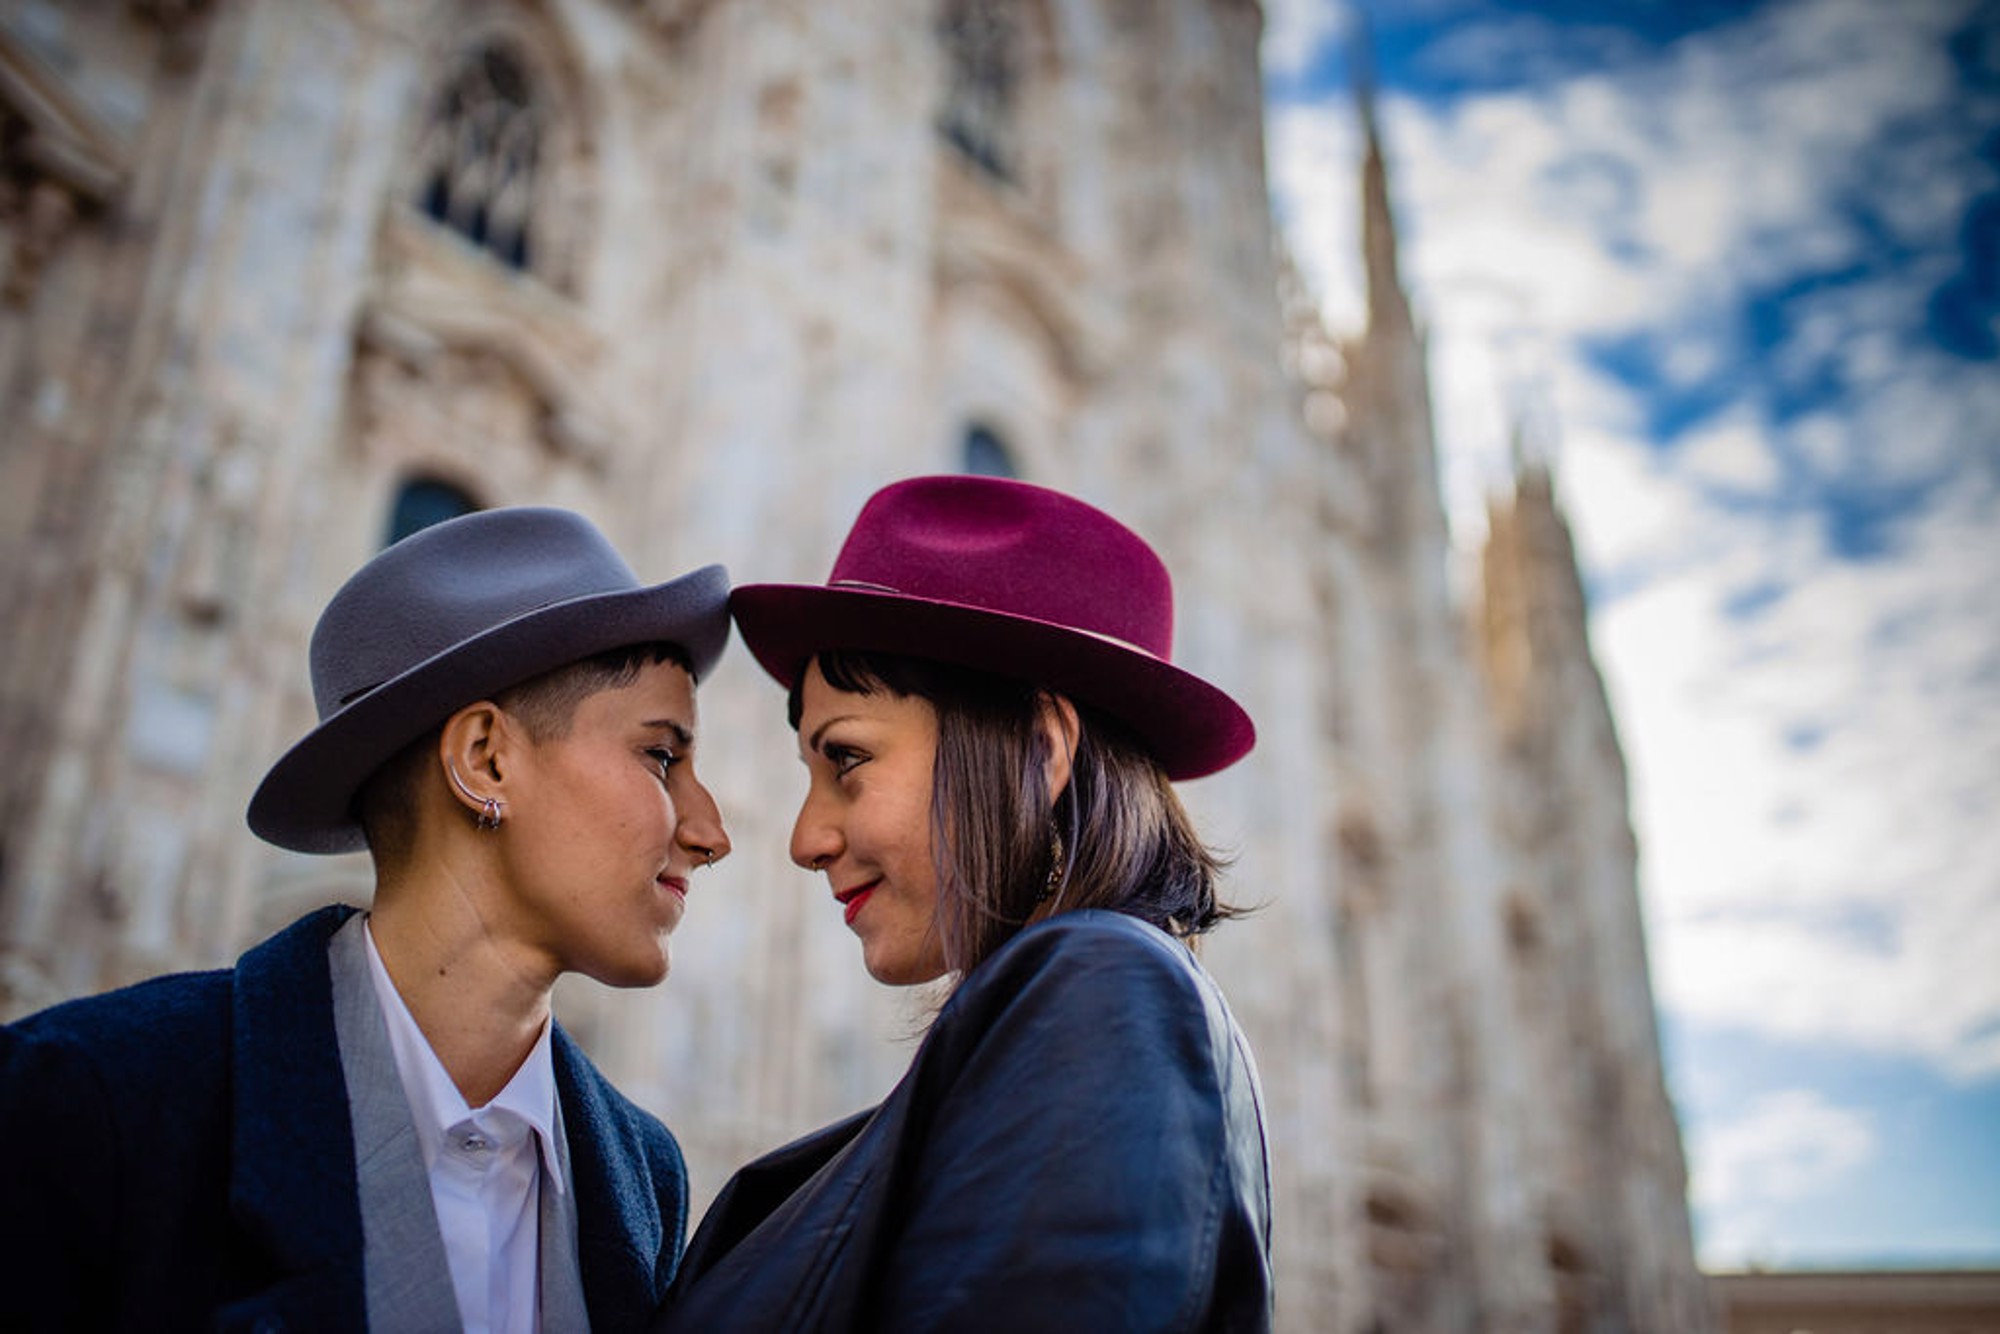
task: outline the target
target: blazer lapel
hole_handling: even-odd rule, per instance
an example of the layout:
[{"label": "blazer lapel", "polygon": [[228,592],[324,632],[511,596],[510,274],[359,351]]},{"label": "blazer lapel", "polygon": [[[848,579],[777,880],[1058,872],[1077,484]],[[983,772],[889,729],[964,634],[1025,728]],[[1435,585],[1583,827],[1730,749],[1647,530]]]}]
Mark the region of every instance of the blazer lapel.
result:
[{"label": "blazer lapel", "polygon": [[576,1197],[560,1096],[557,1098],[554,1132],[556,1154],[566,1189],[551,1181],[545,1165],[538,1186],[540,1305],[542,1331],[589,1330],[588,1304],[583,1289],[577,1249]]},{"label": "blazer lapel", "polygon": [[370,972],[362,917],[350,918],[328,944],[334,1019],[351,1118],[364,1246],[363,1270],[370,1329],[458,1331],[462,1323],[420,1144]]}]

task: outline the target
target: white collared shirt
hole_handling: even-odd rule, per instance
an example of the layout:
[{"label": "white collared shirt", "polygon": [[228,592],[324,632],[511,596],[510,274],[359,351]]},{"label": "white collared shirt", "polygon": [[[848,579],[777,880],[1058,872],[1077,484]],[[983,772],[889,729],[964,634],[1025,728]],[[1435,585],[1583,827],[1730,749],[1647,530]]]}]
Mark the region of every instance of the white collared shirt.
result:
[{"label": "white collared shirt", "polygon": [[555,1145],[556,1093],[548,1022],[526,1060],[503,1090],[483,1108],[470,1108],[415,1022],[388,975],[373,940],[371,927],[365,934],[371,976],[388,1031],[396,1067],[411,1108],[465,1334],[539,1334],[540,1183],[547,1182],[560,1192],[567,1191]]}]

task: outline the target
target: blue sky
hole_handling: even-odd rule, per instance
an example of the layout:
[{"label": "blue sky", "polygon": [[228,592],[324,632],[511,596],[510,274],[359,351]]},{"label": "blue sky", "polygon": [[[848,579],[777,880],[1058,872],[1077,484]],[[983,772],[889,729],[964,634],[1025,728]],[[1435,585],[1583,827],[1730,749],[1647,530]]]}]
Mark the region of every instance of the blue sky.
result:
[{"label": "blue sky", "polygon": [[[1553,460],[1593,592],[1592,631],[1631,764],[1645,903],[1671,1086],[1687,1136],[1699,1253],[1709,1267],[2000,1262],[2000,0],[1383,0],[1369,11],[1407,281],[1430,332],[1447,504],[1461,548],[1477,549],[1485,494],[1503,482],[1515,423]],[[1337,331],[1361,324],[1347,6],[1331,0],[1269,0],[1266,41],[1272,185],[1288,242]]]}]

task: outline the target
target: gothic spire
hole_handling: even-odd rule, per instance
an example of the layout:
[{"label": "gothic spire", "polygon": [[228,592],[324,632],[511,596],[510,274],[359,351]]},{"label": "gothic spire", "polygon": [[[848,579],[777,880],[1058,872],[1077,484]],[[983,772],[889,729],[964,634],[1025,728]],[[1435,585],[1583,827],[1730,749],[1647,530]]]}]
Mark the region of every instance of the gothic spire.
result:
[{"label": "gothic spire", "polygon": [[1364,146],[1362,177],[1362,233],[1370,329],[1410,329],[1412,315],[1400,277],[1395,226],[1390,204],[1376,109],[1376,86],[1371,32],[1363,15],[1357,12],[1353,42],[1353,79]]}]

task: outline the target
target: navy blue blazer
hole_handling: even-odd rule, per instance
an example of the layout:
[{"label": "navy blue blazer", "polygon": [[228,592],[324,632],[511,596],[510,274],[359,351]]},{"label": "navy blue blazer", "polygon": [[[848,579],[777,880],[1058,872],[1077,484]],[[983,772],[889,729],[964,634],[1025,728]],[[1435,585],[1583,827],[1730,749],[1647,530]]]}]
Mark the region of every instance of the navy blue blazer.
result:
[{"label": "navy blue blazer", "polygon": [[1049,1330],[1260,1333],[1271,1328],[1270,1180],[1258,1084],[1247,1044],[1215,985],[1183,945],[1141,921],[1109,911],[1074,911],[1025,929],[971,973],[940,1012],[903,1079],[880,1107],[818,1132],[744,1167],[722,1191],[697,1230],[655,1334],[768,1331],[772,1334],[973,1334]]},{"label": "navy blue blazer", "polygon": [[[352,909],[330,908],[311,914],[244,954],[234,970],[165,977],[44,1011],[0,1029],[0,1319],[11,1330],[239,1330],[358,1331],[366,1328],[362,1232],[348,1099],[335,1036],[327,942]],[[688,1190],[681,1151],[665,1127],[617,1093],[558,1026],[552,1050],[574,1178],[582,1282],[593,1328],[600,1333],[642,1327],[670,1285],[685,1234]]]}]

